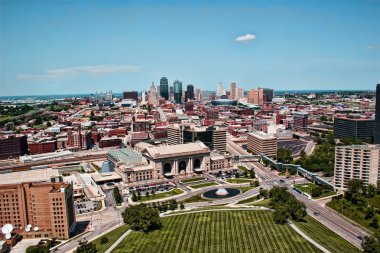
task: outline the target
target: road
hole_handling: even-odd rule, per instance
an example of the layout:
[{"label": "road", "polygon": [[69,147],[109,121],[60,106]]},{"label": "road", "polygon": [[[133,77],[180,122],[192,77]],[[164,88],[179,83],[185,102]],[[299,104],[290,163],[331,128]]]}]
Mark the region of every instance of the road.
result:
[{"label": "road", "polygon": [[117,227],[123,223],[121,217],[121,213],[123,209],[117,209],[113,207],[108,207],[101,212],[95,212],[91,215],[92,214],[77,216],[77,221],[86,221],[90,220],[93,224],[93,231],[87,233],[82,235],[63,245],[58,247],[58,250],[55,252],[62,253],[73,252],[77,248],[79,240],[86,238],[87,241],[91,241]]},{"label": "road", "polygon": [[[360,247],[362,241],[358,237],[363,237],[368,234],[362,229],[352,224],[347,220],[335,213],[313,201],[295,191],[291,189],[292,183],[290,180],[284,182],[281,186],[286,186],[289,190],[298,200],[302,202],[306,205],[308,214],[316,219],[339,235],[358,247]],[[281,185],[280,181],[280,177],[273,173],[267,168],[258,162],[249,162],[244,164],[246,167],[254,169],[256,174],[262,179],[262,185],[270,188],[277,185]],[[227,147],[230,152],[235,155],[248,155],[249,153],[242,148],[242,147],[228,139],[227,140]]]}]

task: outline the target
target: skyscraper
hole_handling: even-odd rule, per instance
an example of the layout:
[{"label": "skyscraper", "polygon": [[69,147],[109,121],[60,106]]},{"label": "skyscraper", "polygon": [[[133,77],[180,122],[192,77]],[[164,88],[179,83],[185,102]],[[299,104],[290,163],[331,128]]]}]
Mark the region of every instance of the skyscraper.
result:
[{"label": "skyscraper", "polygon": [[180,104],[182,101],[182,82],[178,81],[179,80],[175,80],[174,83],[174,99],[175,103]]},{"label": "skyscraper", "polygon": [[376,93],[376,101],[375,118],[374,136],[374,143],[376,144],[380,144],[380,84],[377,84]]},{"label": "skyscraper", "polygon": [[230,99],[236,99],[236,83],[231,83],[230,86]]},{"label": "skyscraper", "polygon": [[156,88],[154,84],[154,82],[152,82],[152,84],[150,88],[149,97],[148,103],[153,105],[153,106],[157,105],[157,97]]},{"label": "skyscraper", "polygon": [[160,96],[165,98],[165,100],[168,100],[169,98],[168,79],[166,77],[162,77],[160,80]]},{"label": "skyscraper", "polygon": [[216,94],[216,96],[220,97],[224,95],[226,95],[226,90],[224,88],[222,83],[219,83],[217,87]]},{"label": "skyscraper", "polygon": [[187,84],[186,97],[186,102],[188,99],[193,100],[194,98],[194,86],[190,84],[188,86]]}]

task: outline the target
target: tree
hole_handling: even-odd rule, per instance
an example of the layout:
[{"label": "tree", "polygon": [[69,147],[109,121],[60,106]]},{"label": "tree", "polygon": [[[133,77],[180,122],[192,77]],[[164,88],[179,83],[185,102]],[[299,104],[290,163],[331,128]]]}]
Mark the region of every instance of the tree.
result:
[{"label": "tree", "polygon": [[43,122],[42,118],[39,114],[35,119],[35,125],[41,125]]},{"label": "tree", "polygon": [[185,209],[185,207],[182,201],[180,204],[180,208],[181,210]]},{"label": "tree", "polygon": [[80,242],[79,240],[79,245],[76,250],[76,253],[96,253],[97,251],[95,244],[94,244],[91,242],[87,242],[87,240],[81,240]]},{"label": "tree", "polygon": [[150,197],[149,192],[150,191],[146,191],[145,195],[147,199],[148,198]]},{"label": "tree", "polygon": [[301,159],[305,159],[307,156],[306,152],[303,150],[300,152],[300,157]]},{"label": "tree", "polygon": [[108,237],[104,236],[102,238],[101,236],[100,242],[101,244],[105,244],[109,242],[109,241]]},{"label": "tree", "polygon": [[235,178],[239,178],[240,176],[240,175],[237,171],[235,174]]},{"label": "tree", "polygon": [[268,190],[264,189],[260,189],[260,195],[265,198],[268,198],[269,194]]},{"label": "tree", "polygon": [[131,201],[132,199],[133,202],[137,202],[138,200],[138,198],[134,190],[132,193]]},{"label": "tree", "polygon": [[131,229],[136,230],[140,230],[144,232],[147,232],[152,230],[161,228],[161,223],[157,209],[151,207],[147,207],[144,203],[139,205],[133,206],[126,208],[122,214],[124,222],[129,225],[130,225]]},{"label": "tree", "polygon": [[293,162],[292,151],[290,149],[286,148],[279,148],[277,152],[277,161],[282,163],[286,163],[287,164]]},{"label": "tree", "polygon": [[369,186],[367,187],[366,188],[365,194],[367,198],[371,198],[375,196],[376,194],[376,188],[373,184],[369,184],[371,185],[367,185]]},{"label": "tree", "polygon": [[348,194],[353,195],[361,192],[363,188],[363,180],[357,179],[351,179],[348,183],[348,188],[347,193],[350,193]]},{"label": "tree", "polygon": [[378,219],[375,217],[373,217],[369,225],[374,228],[376,229],[379,228]]},{"label": "tree", "polygon": [[375,214],[375,211],[373,207],[369,207],[366,212],[365,219],[365,220],[369,220],[373,218]]},{"label": "tree", "polygon": [[178,205],[176,200],[175,199],[171,199],[169,202],[169,208],[170,210],[174,210],[177,209]]},{"label": "tree", "polygon": [[249,174],[250,178],[255,178],[256,176],[254,170],[252,170],[254,169],[250,170]]},{"label": "tree", "polygon": [[253,186],[254,185],[256,187],[258,187],[260,184],[258,180],[254,180]]},{"label": "tree", "polygon": [[363,240],[361,245],[364,251],[364,253],[380,253],[380,244],[379,240],[372,236],[371,237],[365,236]]},{"label": "tree", "polygon": [[153,194],[154,196],[155,192],[152,188],[151,193],[152,196]]},{"label": "tree", "polygon": [[270,190],[269,195],[271,199],[269,205],[275,209],[275,211],[273,214],[273,218],[276,223],[283,224],[287,219],[291,218],[295,220],[301,220],[307,215],[306,210],[306,206],[301,202],[296,199],[292,194],[288,192],[286,187],[274,187]]},{"label": "tree", "polygon": [[141,192],[139,190],[137,194],[137,199],[140,200],[141,200]]},{"label": "tree", "polygon": [[113,194],[116,204],[121,204],[123,201],[122,196],[120,194],[119,189],[118,187],[114,187],[113,192]]},{"label": "tree", "polygon": [[316,188],[311,188],[311,196],[314,197],[319,197],[323,192],[323,187],[319,186],[314,187]]}]

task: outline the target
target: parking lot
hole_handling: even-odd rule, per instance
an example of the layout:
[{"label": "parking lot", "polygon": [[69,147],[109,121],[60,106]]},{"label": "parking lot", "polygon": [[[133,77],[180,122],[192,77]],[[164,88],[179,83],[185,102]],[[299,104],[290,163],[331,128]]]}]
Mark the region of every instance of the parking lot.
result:
[{"label": "parking lot", "polygon": [[236,173],[238,173],[240,177],[242,177],[244,176],[244,172],[242,170],[236,169],[231,169],[229,170],[221,171],[221,170],[217,172],[210,172],[209,174],[219,179],[222,179],[235,178]]},{"label": "parking lot", "polygon": [[152,193],[153,190],[155,194],[156,193],[165,192],[170,190],[176,187],[175,184],[171,183],[160,183],[162,184],[156,183],[152,183],[150,184],[146,184],[134,187],[127,187],[127,189],[130,194],[134,191],[136,192],[140,192],[143,196],[146,192]]},{"label": "parking lot", "polygon": [[89,212],[97,210],[99,206],[98,202],[94,201],[84,200],[75,200],[74,203],[75,208],[75,212],[76,214],[80,214],[89,213]]}]

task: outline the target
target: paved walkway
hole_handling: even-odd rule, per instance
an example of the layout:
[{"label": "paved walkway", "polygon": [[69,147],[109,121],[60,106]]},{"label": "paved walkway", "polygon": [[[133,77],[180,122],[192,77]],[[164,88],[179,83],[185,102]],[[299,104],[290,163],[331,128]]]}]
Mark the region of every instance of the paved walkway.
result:
[{"label": "paved walkway", "polygon": [[110,253],[120,244],[123,239],[129,235],[132,231],[131,229],[130,229],[126,231],[118,240],[105,251],[105,253]]},{"label": "paved walkway", "polygon": [[295,225],[289,221],[288,223],[297,233],[303,237],[312,244],[325,253],[331,253],[331,252],[315,241],[308,236],[304,233]]}]

